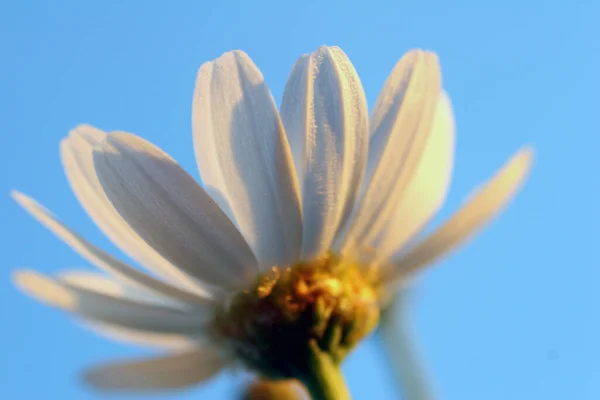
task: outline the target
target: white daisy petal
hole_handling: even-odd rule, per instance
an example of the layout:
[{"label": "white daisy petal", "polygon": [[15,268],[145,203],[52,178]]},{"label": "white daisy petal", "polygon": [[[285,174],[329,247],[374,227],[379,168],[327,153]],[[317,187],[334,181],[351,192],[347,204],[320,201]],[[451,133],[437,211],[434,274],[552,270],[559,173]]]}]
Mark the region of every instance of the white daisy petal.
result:
[{"label": "white daisy petal", "polygon": [[87,371],[84,375],[84,380],[96,388],[106,390],[124,390],[153,391],[159,389],[169,389],[184,388],[212,378],[225,367],[226,363],[218,353],[208,348],[198,348],[157,358],[111,363],[95,367]]},{"label": "white daisy petal", "polygon": [[150,143],[134,135],[125,133],[111,133],[101,147],[94,150],[94,161],[100,182],[107,196],[129,225],[145,240],[171,262],[198,280],[225,288],[242,287],[258,273],[255,257],[243,237],[219,207],[193,179],[172,158]]},{"label": "white daisy petal", "polygon": [[377,261],[384,261],[391,255],[398,251],[426,225],[444,203],[450,186],[454,158],[455,124],[450,100],[446,94],[442,93],[439,98],[431,135],[428,140],[421,161],[418,166],[414,177],[407,187],[398,204],[392,218],[386,223],[373,247],[377,249],[375,255]]},{"label": "white daisy petal", "polygon": [[301,192],[303,217],[302,257],[306,259],[319,255],[330,248],[337,230],[346,220],[358,195],[366,163],[368,148],[368,110],[361,82],[349,59],[340,48],[323,46],[309,56],[303,56],[296,62],[286,86],[281,107],[281,115],[293,154]]},{"label": "white daisy petal", "polygon": [[115,296],[86,289],[44,276],[32,271],[17,271],[14,276],[15,285],[28,294],[40,301],[73,313],[84,319],[123,327],[135,330],[171,334],[184,334],[193,335],[204,330],[206,322],[212,311],[210,308],[188,310],[140,302],[120,296]]},{"label": "white daisy petal", "polygon": [[208,191],[230,215],[252,247],[261,267],[269,268],[275,265],[287,265],[297,260],[300,252],[302,229],[299,193],[291,153],[277,109],[261,73],[248,56],[239,50],[225,54],[216,60],[202,65],[198,73],[193,104],[193,127],[195,151],[201,177]]},{"label": "white daisy petal", "polygon": [[118,297],[123,297],[127,296],[125,286],[108,277],[98,273],[79,270],[75,270],[73,271],[65,271],[61,272],[57,275],[57,279],[69,285],[85,290],[93,291],[99,293],[109,296]]},{"label": "white daisy petal", "polygon": [[369,158],[366,175],[367,185],[358,207],[342,248],[344,253],[359,253],[363,244],[372,242],[381,231],[387,221],[391,219],[407,187],[413,179],[432,129],[433,120],[441,87],[439,66],[436,54],[420,51],[412,51],[402,58],[388,78],[376,103],[371,123],[372,135],[369,151]]},{"label": "white daisy petal", "polygon": [[131,345],[170,350],[178,350],[188,348],[198,343],[198,339],[194,337],[190,336],[174,334],[165,334],[143,331],[138,331],[108,324],[96,323],[83,323],[84,327],[88,328],[95,333],[107,339]]},{"label": "white daisy petal", "polygon": [[[145,303],[160,305],[164,305],[175,308],[186,309],[191,308],[188,304],[175,301],[167,297],[158,296],[153,292],[148,290],[142,286],[133,286],[116,280],[104,274],[82,270],[71,270],[67,271],[63,271],[57,274],[56,279],[70,286],[84,290],[91,291],[113,297],[121,297]],[[203,308],[214,306],[215,303],[205,302]]]},{"label": "white daisy petal", "polygon": [[[78,324],[112,340],[163,350],[161,356],[108,363],[86,370],[83,381],[100,390],[153,392],[186,388],[208,380],[227,368],[248,367],[260,376],[284,368],[288,376],[303,369],[283,352],[284,347],[270,334],[301,327],[305,318],[284,318],[291,303],[308,302],[308,314],[319,317],[312,308],[333,299],[334,313],[350,294],[357,323],[342,327],[356,343],[373,331],[377,309],[384,310],[412,276],[462,244],[502,209],[516,193],[532,165],[533,151],[525,148],[516,154],[451,217],[434,232],[426,235],[424,229],[448,195],[454,160],[455,124],[449,97],[443,92],[438,57],[429,51],[413,50],[400,59],[387,79],[369,117],[363,86],[350,60],[340,48],[323,46],[297,60],[285,86],[280,113],[258,68],[243,51],[232,51],[199,67],[192,105],[193,144],[202,184],[195,180],[165,152],[138,136],[124,132],[107,133],[87,125],[79,125],[60,143],[61,157],[69,183],[86,212],[111,241],[145,270],[141,271],[98,248],[66,226],[48,210],[21,192],[11,194],[27,212],[102,272],[75,270],[48,276],[27,269],[14,272],[14,286],[39,301],[68,313]],[[292,351],[303,344],[302,332],[290,341]]]},{"label": "white daisy petal", "polygon": [[509,202],[520,187],[530,169],[534,150],[527,148],[520,151],[508,161],[498,173],[482,187],[477,189],[467,202],[446,222],[432,234],[417,244],[412,248],[393,265],[392,273],[395,281],[412,274],[425,266],[430,264],[451,251],[464,242],[493,217]]},{"label": "white daisy petal", "polygon": [[168,281],[200,294],[206,294],[206,290],[201,287],[189,276],[165,259],[149,245],[126,223],[107,198],[97,177],[93,161],[93,148],[101,143],[106,138],[106,133],[89,125],[79,125],[70,132],[70,136],[61,142],[61,158],[66,175],[75,194],[85,210],[94,222],[115,245],[147,269]]},{"label": "white daisy petal", "polygon": [[[74,287],[110,296],[127,298],[152,304],[172,306],[179,309],[178,304],[156,296],[149,292],[126,286],[101,274],[87,271],[68,271],[59,273],[58,280]],[[100,335],[113,340],[144,346],[168,349],[178,349],[185,348],[197,343],[199,335],[194,337],[174,334],[165,334],[129,329],[113,325],[94,322],[84,323],[84,325]]]},{"label": "white daisy petal", "polygon": [[[155,304],[179,307],[177,303],[167,301],[148,292],[137,290],[133,287],[127,287],[120,283],[100,274],[86,271],[69,271],[60,273],[58,279],[72,286],[114,297],[122,296],[122,297]],[[194,337],[174,334],[165,334],[129,329],[113,325],[94,322],[84,323],[83,325],[100,335],[113,340],[136,345],[166,349],[179,349],[186,348],[198,342],[198,335]]]},{"label": "white daisy petal", "polygon": [[49,229],[62,240],[82,256],[97,267],[118,278],[130,284],[149,289],[160,295],[191,304],[210,304],[213,300],[209,297],[183,290],[175,286],[152,277],[139,270],[124,263],[88,242],[82,237],[64,225],[50,212],[31,198],[14,190],[11,195],[19,204],[43,225]]}]

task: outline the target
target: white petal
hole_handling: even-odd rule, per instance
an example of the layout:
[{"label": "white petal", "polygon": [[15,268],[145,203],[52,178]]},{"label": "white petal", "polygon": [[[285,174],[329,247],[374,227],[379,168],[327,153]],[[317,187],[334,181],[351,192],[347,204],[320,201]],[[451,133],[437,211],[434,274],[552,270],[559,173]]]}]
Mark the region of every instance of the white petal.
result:
[{"label": "white petal", "polygon": [[175,334],[165,334],[143,331],[138,331],[108,324],[95,323],[84,324],[84,326],[90,329],[95,333],[105,338],[130,345],[134,345],[153,348],[172,350],[178,350],[188,348],[198,343],[198,341],[195,337]]},{"label": "white petal", "polygon": [[96,292],[115,297],[126,297],[126,290],[124,286],[116,281],[98,273],[79,270],[61,272],[58,276],[57,279],[65,283],[82,289]]},{"label": "white petal", "polygon": [[122,218],[106,197],[97,177],[93,161],[93,148],[101,143],[106,138],[106,133],[88,125],[80,125],[70,132],[70,136],[61,142],[61,157],[68,180],[75,194],[85,210],[91,218],[115,245],[139,263],[162,278],[199,294],[206,294],[206,290],[201,287],[188,275],[170,263],[143,240],[137,234]]},{"label": "white petal", "polygon": [[17,271],[14,276],[15,284],[26,293],[40,301],[73,313],[84,319],[115,325],[130,329],[160,333],[173,334],[195,335],[203,332],[212,310],[195,308],[189,311],[176,308],[140,302],[118,296],[114,296],[90,290],[46,277],[33,271]]},{"label": "white petal", "polygon": [[198,73],[193,105],[193,127],[195,151],[201,177],[208,191],[236,223],[254,251],[261,267],[268,268],[277,265],[287,265],[296,261],[300,252],[302,226],[299,193],[291,153],[276,106],[260,72],[248,56],[239,50],[225,54],[216,60],[202,65]]},{"label": "white petal", "polygon": [[293,154],[301,192],[303,217],[302,259],[317,256],[330,248],[337,230],[346,220],[358,195],[366,163],[368,148],[368,110],[361,82],[349,59],[340,48],[323,46],[309,56],[302,56],[295,64],[285,89],[281,109],[281,115]]},{"label": "white petal", "polygon": [[[141,286],[136,287],[116,280],[106,275],[100,273],[82,270],[71,270],[60,272],[55,279],[72,287],[75,287],[87,291],[91,291],[113,297],[121,297],[145,303],[160,305],[164,305],[185,310],[191,307],[185,303],[177,302],[167,297],[158,296],[154,293]],[[206,308],[210,306],[214,306],[214,303],[205,302],[204,307],[200,308]]]},{"label": "white petal", "polygon": [[[168,302],[149,293],[132,287],[128,287],[101,274],[84,271],[68,271],[59,273],[58,280],[74,287],[114,297],[121,297],[149,303],[179,307],[176,303]],[[179,349],[186,348],[198,342],[199,335],[194,337],[174,334],[165,334],[128,329],[114,325],[90,322],[82,324],[98,334],[110,339],[131,344],[168,349]]]},{"label": "white petal", "polygon": [[[151,294],[146,291],[140,290],[133,287],[128,287],[101,274],[84,271],[70,271],[60,273],[59,280],[72,286],[110,296],[128,298],[140,301],[162,305],[167,305],[178,307],[178,304],[166,301]],[[96,323],[84,323],[83,325],[89,328],[98,334],[107,338],[125,343],[165,349],[178,349],[187,348],[198,342],[198,336],[194,337],[174,334],[165,334],[143,331],[138,331],[108,324]]]},{"label": "white petal", "polygon": [[394,281],[412,274],[450,252],[469,238],[486,223],[492,219],[512,198],[520,187],[530,169],[534,150],[527,148],[520,151],[508,161],[498,173],[482,187],[476,190],[467,202],[446,222],[431,235],[417,244],[411,249],[397,262],[393,266]]},{"label": "white petal", "polygon": [[364,246],[372,242],[386,222],[391,219],[407,187],[414,177],[432,129],[434,116],[441,87],[438,60],[434,53],[413,50],[401,59],[388,78],[376,103],[372,119],[372,137],[369,150],[369,158],[366,175],[367,186],[358,207],[342,248],[344,253],[360,253]]},{"label": "white petal", "polygon": [[373,246],[376,250],[376,261],[383,261],[406,245],[430,220],[443,204],[449,190],[453,166],[454,155],[455,129],[454,119],[450,101],[446,94],[442,93],[439,98],[433,127],[420,163],[413,179],[407,187],[391,219],[385,223],[377,241]]},{"label": "white petal", "polygon": [[111,133],[101,147],[94,150],[94,160],[99,179],[107,196],[129,225],[145,240],[171,262],[196,279],[225,288],[244,287],[248,281],[254,279],[258,271],[255,258],[243,237],[219,207],[193,179],[169,156],[145,140],[127,133]]},{"label": "white petal", "polygon": [[209,304],[213,301],[209,297],[201,295],[196,292],[189,292],[167,283],[154,278],[124,263],[88,242],[82,237],[64,225],[50,212],[31,198],[14,190],[11,195],[19,204],[43,225],[50,230],[83,257],[99,268],[128,283],[152,290],[159,295],[192,304]]},{"label": "white petal", "polygon": [[206,348],[198,348],[179,353],[171,354],[163,357],[123,362],[118,362],[102,365],[91,369],[84,374],[84,380],[96,388],[106,390],[129,390],[150,391],[160,389],[173,389],[187,387],[201,382],[210,379],[224,368],[226,364],[222,357],[213,350]]}]

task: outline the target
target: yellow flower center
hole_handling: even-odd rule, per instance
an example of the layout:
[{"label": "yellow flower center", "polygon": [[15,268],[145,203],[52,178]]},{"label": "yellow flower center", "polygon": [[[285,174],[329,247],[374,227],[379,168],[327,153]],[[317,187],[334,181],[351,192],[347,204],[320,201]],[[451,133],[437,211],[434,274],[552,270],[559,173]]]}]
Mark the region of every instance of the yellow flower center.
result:
[{"label": "yellow flower center", "polygon": [[212,325],[213,339],[232,351],[234,355],[248,366],[264,376],[276,379],[295,377],[306,362],[307,351],[317,345],[320,350],[328,354],[338,364],[357,343],[375,328],[379,317],[379,304],[377,294],[370,279],[361,271],[360,266],[332,255],[328,255],[310,262],[302,262],[290,267],[273,269],[259,278],[255,287],[235,295],[227,306],[222,307],[215,315]]}]

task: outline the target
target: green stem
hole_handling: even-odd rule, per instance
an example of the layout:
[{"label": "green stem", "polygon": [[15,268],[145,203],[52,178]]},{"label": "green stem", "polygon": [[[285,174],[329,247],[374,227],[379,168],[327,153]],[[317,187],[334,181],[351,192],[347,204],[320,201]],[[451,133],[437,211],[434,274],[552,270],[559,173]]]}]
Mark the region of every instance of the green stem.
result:
[{"label": "green stem", "polygon": [[328,353],[321,351],[316,342],[310,344],[308,369],[303,375],[301,380],[310,394],[312,400],[351,400],[350,394],[347,388],[340,366],[332,358]]}]

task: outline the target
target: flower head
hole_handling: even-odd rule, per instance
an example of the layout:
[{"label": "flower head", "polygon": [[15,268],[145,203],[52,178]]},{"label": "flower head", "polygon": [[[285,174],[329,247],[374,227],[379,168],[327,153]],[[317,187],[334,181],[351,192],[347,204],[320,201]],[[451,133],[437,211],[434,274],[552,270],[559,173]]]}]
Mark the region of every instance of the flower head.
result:
[{"label": "flower head", "polygon": [[437,56],[422,50],[409,51],[393,68],[369,118],[364,92],[357,74],[346,55],[337,47],[323,47],[299,58],[291,72],[279,111],[255,63],[242,51],[229,52],[199,69],[193,103],[194,148],[204,186],[200,186],[168,155],[140,137],[124,132],[106,133],[87,125],[77,126],[61,144],[61,155],[67,177],[76,195],[91,218],[116,245],[147,270],[142,271],[92,245],[27,196],[14,192],[15,199],[40,221],[104,273],[69,272],[50,278],[28,270],[15,273],[16,285],[38,299],[78,315],[95,330],[114,338],[162,347],[169,352],[160,358],[101,366],[86,373],[88,381],[102,388],[147,389],[181,387],[204,381],[226,367],[241,364],[268,378],[303,378],[310,363],[305,354],[322,353],[337,363],[376,326],[380,306],[415,272],[453,249],[494,215],[516,191],[530,166],[531,150],[520,151],[449,220],[427,238],[417,237],[445,200],[453,163],[454,123],[449,99],[442,89]]}]

